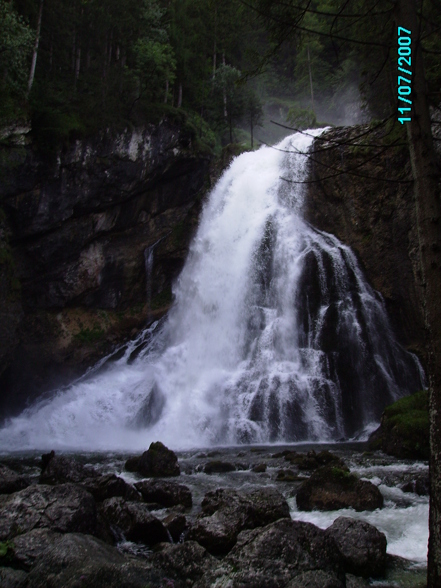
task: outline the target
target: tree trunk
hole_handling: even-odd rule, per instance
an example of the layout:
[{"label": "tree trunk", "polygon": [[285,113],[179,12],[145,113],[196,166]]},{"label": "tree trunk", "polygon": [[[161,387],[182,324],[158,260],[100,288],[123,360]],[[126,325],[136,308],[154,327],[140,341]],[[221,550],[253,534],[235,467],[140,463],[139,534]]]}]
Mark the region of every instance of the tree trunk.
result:
[{"label": "tree trunk", "polygon": [[28,82],[27,96],[30,93],[34,80],[38,51],[40,36],[42,18],[43,6],[43,0],[41,0],[40,3],[38,19],[36,35],[32,58],[30,74]]},{"label": "tree trunk", "polygon": [[167,104],[168,99],[169,87],[169,81],[168,79],[166,80],[165,89],[164,104]]},{"label": "tree trunk", "polygon": [[178,101],[177,106],[179,109],[182,105],[182,84],[180,81],[179,85],[178,96]]},{"label": "tree trunk", "polygon": [[441,237],[440,230],[441,214],[438,172],[432,138],[430,117],[422,52],[418,37],[419,29],[415,0],[400,0],[398,25],[411,31],[412,43],[412,74],[413,78],[412,93],[413,110],[410,123],[406,123],[410,149],[410,154],[414,183],[423,305],[426,331],[429,392],[430,447],[430,503],[429,526],[428,572],[428,588],[441,588],[441,306],[440,302],[441,282],[440,256],[441,252]]},{"label": "tree trunk", "polygon": [[[81,36],[80,33],[77,37],[76,42],[76,47],[75,70],[75,78],[74,85],[75,89],[76,89],[78,78],[79,78],[81,62]],[[81,8],[80,19],[80,31],[81,29],[81,22],[83,15],[84,8]]]},{"label": "tree trunk", "polygon": [[213,66],[212,79],[214,85],[214,81],[216,72],[217,50],[217,45],[216,41],[217,35],[217,7],[215,7],[215,15],[214,32],[214,36],[213,57]]},{"label": "tree trunk", "polygon": [[307,45],[308,68],[309,69],[310,89],[311,95],[312,111],[315,112],[314,101],[313,85],[312,78],[311,62],[310,59],[309,45]]},{"label": "tree trunk", "polygon": [[251,132],[251,149],[253,149],[253,120],[252,116],[250,120]]},{"label": "tree trunk", "polygon": [[[228,116],[227,104],[227,100],[226,89],[224,85],[223,91],[223,95],[224,113],[224,117],[226,121]],[[224,52],[222,55],[222,61],[224,66],[226,65],[225,54]],[[231,127],[231,120],[230,122],[230,129]],[[230,131],[230,138],[231,136],[231,129]]]}]

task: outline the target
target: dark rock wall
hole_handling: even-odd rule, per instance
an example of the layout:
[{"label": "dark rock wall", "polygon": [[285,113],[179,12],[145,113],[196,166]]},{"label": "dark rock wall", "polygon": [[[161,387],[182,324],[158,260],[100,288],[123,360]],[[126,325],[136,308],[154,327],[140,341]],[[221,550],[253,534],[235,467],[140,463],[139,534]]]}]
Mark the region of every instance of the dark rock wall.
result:
[{"label": "dark rock wall", "polygon": [[[369,136],[358,139],[359,143],[381,144],[379,148],[354,147],[349,145],[336,145],[328,141],[348,142],[368,128],[364,126],[331,129],[322,137],[329,142],[315,140],[310,160],[310,183],[306,185],[305,212],[306,219],[317,228],[334,234],[343,242],[351,246],[362,265],[370,282],[383,296],[394,329],[400,342],[409,350],[415,352],[424,364],[424,328],[420,302],[420,293],[416,268],[418,255],[415,210],[409,157],[407,146],[384,149],[385,145],[380,136]],[[338,174],[338,169],[352,169],[355,175]],[[395,182],[372,178],[400,180]]]},{"label": "dark rock wall", "polygon": [[[35,154],[23,135],[16,135],[13,142],[0,149],[0,415],[12,414],[37,395],[82,374],[87,367],[146,324],[166,311],[172,300],[171,285],[183,265],[191,237],[196,228],[203,195],[209,186],[210,158],[194,152],[190,136],[169,122],[117,134],[108,132],[89,140],[78,141],[51,162]],[[311,183],[307,185],[305,218],[319,229],[332,233],[353,248],[374,287],[382,294],[399,340],[424,361],[424,333],[416,274],[417,248],[414,205],[407,148],[378,149],[379,156],[360,166],[367,153],[363,148],[343,145],[327,150],[332,144],[316,140],[310,160]],[[328,130],[326,140],[346,142],[364,130],[363,126]],[[148,305],[144,250],[155,244]],[[335,175],[335,168],[355,168],[356,175]],[[400,179],[402,183],[378,181],[359,176]]]},{"label": "dark rock wall", "polygon": [[[99,357],[111,350],[112,345],[128,337],[150,320],[164,312],[171,302],[171,284],[183,265],[188,245],[197,222],[202,196],[208,187],[210,159],[193,150],[190,135],[167,121],[160,124],[116,134],[108,132],[89,140],[77,141],[51,161],[36,154],[22,134],[0,151],[0,208],[3,212],[0,221],[0,411],[5,415],[14,411],[31,397],[78,375]],[[147,299],[145,250],[159,240],[154,252],[149,305]]]}]

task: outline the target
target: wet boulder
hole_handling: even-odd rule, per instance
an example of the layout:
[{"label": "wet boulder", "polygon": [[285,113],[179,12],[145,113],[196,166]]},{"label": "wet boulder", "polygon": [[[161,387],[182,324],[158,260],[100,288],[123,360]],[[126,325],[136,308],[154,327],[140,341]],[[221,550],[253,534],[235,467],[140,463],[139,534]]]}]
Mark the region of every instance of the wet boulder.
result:
[{"label": "wet boulder", "polygon": [[135,488],[139,491],[146,502],[153,503],[157,503],[165,507],[175,506],[180,504],[188,508],[192,507],[192,494],[187,486],[178,484],[174,482],[159,480],[144,480],[135,484]]},{"label": "wet boulder", "polygon": [[146,477],[159,477],[176,476],[180,475],[180,469],[176,454],[158,441],[151,444],[148,450],[144,452],[141,456],[132,457],[127,460],[125,464],[125,470],[138,473]]},{"label": "wet boulder", "polygon": [[367,481],[360,480],[354,475],[349,472],[348,468],[336,467],[330,465],[318,469],[311,477],[303,482],[297,492],[296,499],[299,510],[309,511],[314,509],[321,510],[337,510],[343,508],[353,508],[357,511],[374,510],[383,506],[383,497],[375,485]]},{"label": "wet boulder", "polygon": [[183,514],[179,513],[172,512],[162,521],[164,525],[174,542],[176,543],[180,541],[182,537],[184,532],[187,530],[188,526],[186,517]]},{"label": "wet boulder", "polygon": [[80,487],[70,484],[63,484],[58,486],[38,485],[30,486],[3,499],[0,503],[0,541],[10,539],[20,534],[25,533],[37,528],[45,528],[64,533],[69,532],[94,533],[96,525],[96,505],[92,495]]},{"label": "wet boulder", "polygon": [[62,534],[48,529],[34,529],[31,531],[18,536],[13,539],[11,551],[9,559],[12,566],[29,571],[36,562],[42,557],[44,553],[50,549],[62,538]]},{"label": "wet boulder", "polygon": [[188,585],[193,585],[193,582],[199,581],[204,574],[216,567],[218,560],[211,555],[200,545],[192,540],[181,544],[175,544],[161,545],[160,550],[155,552],[151,559],[151,564],[169,578],[181,582],[185,579]]},{"label": "wet boulder", "polygon": [[386,553],[387,543],[385,535],[373,526],[365,522],[346,517],[339,517],[334,522],[326,531],[336,542],[343,559],[344,565],[347,572],[357,576],[370,577],[380,576],[384,574],[386,566]]},{"label": "wet boulder", "polygon": [[369,447],[373,450],[380,449],[386,453],[400,458],[423,459],[429,459],[430,452],[429,441],[429,425],[428,392],[423,390],[409,396],[402,398],[386,408],[381,418],[380,427],[372,433],[369,439]]},{"label": "wet boulder", "polygon": [[[201,580],[196,584],[197,588],[216,585],[237,588],[244,586],[261,586],[301,588],[316,586],[319,579],[329,583],[320,585],[335,588],[344,588],[344,573],[341,561],[341,557],[334,540],[324,531],[309,523],[298,522],[285,518],[263,527],[244,531],[239,534],[236,544],[228,555],[223,559],[215,570],[207,572]],[[306,572],[323,572],[314,578],[314,574],[304,575]]]},{"label": "wet boulder", "polygon": [[400,487],[403,492],[410,493],[415,493],[421,496],[428,496],[430,492],[430,488],[429,473],[418,475],[411,480],[401,485]]},{"label": "wet boulder", "polygon": [[29,573],[25,584],[25,588],[83,588],[146,588],[146,586],[159,586],[163,585],[162,579],[146,562],[136,561],[121,554],[117,549],[106,544],[96,538],[86,535],[69,533],[63,536],[52,548],[45,552]]},{"label": "wet boulder", "polygon": [[346,588],[369,588],[369,582],[363,578],[350,574],[346,574]]},{"label": "wet boulder", "polygon": [[27,577],[27,573],[22,570],[19,570],[8,567],[0,567],[0,586],[3,588],[24,588]]},{"label": "wet boulder", "polygon": [[235,544],[238,534],[243,530],[264,526],[279,519],[289,517],[289,508],[287,502],[279,492],[270,488],[265,488],[246,493],[228,489],[219,489],[206,494],[202,503],[202,514],[190,530],[188,538],[198,542],[213,554],[227,553]]},{"label": "wet boulder", "polygon": [[292,470],[290,469],[280,469],[282,470],[278,470],[276,477],[276,481],[283,482],[297,482],[297,481],[305,479],[303,476],[303,478],[299,478],[298,474]]},{"label": "wet boulder", "polygon": [[326,450],[317,453],[313,450],[307,453],[307,454],[295,452],[296,451],[285,453],[284,456],[285,460],[298,467],[298,469],[310,471],[315,470],[322,466],[328,465],[331,463],[337,467],[344,467],[344,462],[339,457]]},{"label": "wet boulder", "polygon": [[40,477],[40,483],[51,485],[69,483],[78,483],[87,478],[95,477],[99,475],[91,468],[87,468],[74,459],[63,455],[57,455],[52,450],[50,453],[42,455],[41,462],[42,471]]},{"label": "wet boulder", "polygon": [[100,514],[127,539],[131,541],[152,545],[163,541],[168,542],[169,536],[166,529],[161,521],[151,514],[146,504],[135,502],[127,502],[118,497],[105,500],[100,507]]},{"label": "wet boulder", "polygon": [[12,470],[4,465],[0,464],[0,494],[10,494],[22,490],[30,485],[30,479],[26,476],[21,475]]},{"label": "wet boulder", "polygon": [[286,588],[342,588],[344,585],[341,578],[340,578],[333,573],[320,570],[302,572],[286,585]]},{"label": "wet boulder", "polygon": [[214,460],[206,463],[203,467],[203,472],[207,474],[220,473],[225,473],[237,470],[236,469],[235,465],[231,463],[218,460]]},{"label": "wet boulder", "polygon": [[267,469],[267,464],[265,463],[260,463],[253,466],[252,465],[251,471],[255,473],[265,473]]},{"label": "wet boulder", "polygon": [[81,485],[92,494],[97,502],[101,502],[112,497],[121,497],[130,501],[140,501],[141,497],[137,490],[132,486],[119,477],[114,474],[108,474],[106,475],[101,475],[90,478],[86,478]]}]

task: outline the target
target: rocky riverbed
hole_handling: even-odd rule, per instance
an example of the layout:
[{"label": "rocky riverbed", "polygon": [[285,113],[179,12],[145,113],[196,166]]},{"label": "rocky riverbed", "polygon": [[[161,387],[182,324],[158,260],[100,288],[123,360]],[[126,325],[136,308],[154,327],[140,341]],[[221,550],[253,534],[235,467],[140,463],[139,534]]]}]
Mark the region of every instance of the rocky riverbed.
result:
[{"label": "rocky riverbed", "polygon": [[358,588],[369,586],[421,588],[425,585],[428,503],[428,468],[426,462],[394,458],[379,452],[368,452],[364,444],[239,447],[187,451],[174,454],[157,442],[141,456],[114,454],[34,454],[1,456],[0,489],[0,585],[6,588],[147,587],[193,587]]}]

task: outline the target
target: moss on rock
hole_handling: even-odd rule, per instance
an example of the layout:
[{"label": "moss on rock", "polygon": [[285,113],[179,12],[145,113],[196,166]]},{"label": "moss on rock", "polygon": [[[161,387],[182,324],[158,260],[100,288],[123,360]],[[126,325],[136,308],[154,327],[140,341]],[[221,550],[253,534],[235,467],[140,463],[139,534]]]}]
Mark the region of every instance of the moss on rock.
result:
[{"label": "moss on rock", "polygon": [[422,390],[410,396],[401,399],[386,408],[383,414],[380,426],[371,436],[369,440],[370,449],[376,450],[380,449],[389,454],[400,458],[429,459],[429,426],[428,391]]}]

